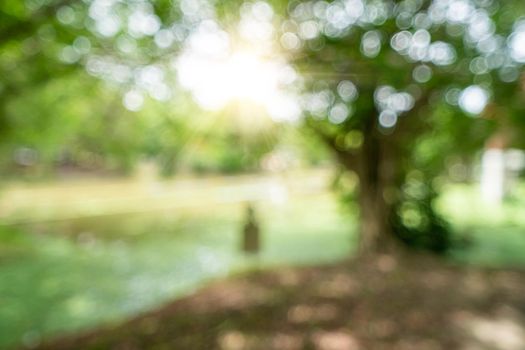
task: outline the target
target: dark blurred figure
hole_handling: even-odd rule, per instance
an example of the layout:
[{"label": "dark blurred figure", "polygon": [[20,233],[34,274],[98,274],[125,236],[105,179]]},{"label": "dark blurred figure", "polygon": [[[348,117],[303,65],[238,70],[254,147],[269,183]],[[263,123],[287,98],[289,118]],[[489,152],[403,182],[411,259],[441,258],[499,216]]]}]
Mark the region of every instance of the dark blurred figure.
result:
[{"label": "dark blurred figure", "polygon": [[254,254],[258,253],[260,249],[260,237],[259,239],[260,231],[259,226],[256,219],[255,215],[255,211],[252,205],[248,204],[246,207],[246,219],[243,229],[243,246],[242,248],[245,253]]}]

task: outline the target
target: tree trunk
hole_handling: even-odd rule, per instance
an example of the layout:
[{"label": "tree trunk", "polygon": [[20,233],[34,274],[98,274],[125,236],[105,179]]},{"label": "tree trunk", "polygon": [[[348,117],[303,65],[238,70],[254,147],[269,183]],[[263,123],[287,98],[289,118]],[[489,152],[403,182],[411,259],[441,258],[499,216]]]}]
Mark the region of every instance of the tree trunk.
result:
[{"label": "tree trunk", "polygon": [[341,148],[337,141],[337,137],[324,132],[322,129],[311,126],[318,135],[331,149],[335,154],[340,164],[348,170],[356,173],[359,179],[358,203],[360,208],[360,228],[358,254],[363,256],[386,253],[398,253],[399,245],[395,237],[392,219],[395,197],[390,196],[390,201],[386,200],[388,192],[393,193],[392,189],[399,188],[402,171],[399,146],[389,135],[381,135],[377,127],[377,117],[374,113],[364,118],[364,126],[358,130],[363,131],[363,143],[359,151]]},{"label": "tree trunk", "polygon": [[397,250],[397,242],[395,241],[394,232],[391,221],[391,206],[387,203],[383,197],[383,188],[378,184],[364,184],[361,182],[359,193],[360,217],[360,228],[359,255],[370,255],[386,253],[395,253]]},{"label": "tree trunk", "polygon": [[[392,205],[388,203],[385,197],[387,190],[393,186],[397,170],[395,153],[393,147],[385,147],[383,141],[386,135],[379,135],[375,123],[371,122],[365,129],[358,170],[359,184],[360,232],[359,255],[364,256],[385,253],[394,253],[398,250],[392,225]],[[369,118],[374,120],[377,118]]]}]

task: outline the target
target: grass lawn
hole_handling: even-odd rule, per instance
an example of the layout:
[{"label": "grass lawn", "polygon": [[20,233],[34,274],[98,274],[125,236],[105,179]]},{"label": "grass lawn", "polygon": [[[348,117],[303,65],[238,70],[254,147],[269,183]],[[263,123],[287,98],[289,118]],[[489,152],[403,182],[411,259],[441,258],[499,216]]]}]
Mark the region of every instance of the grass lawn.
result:
[{"label": "grass lawn", "polygon": [[[103,323],[114,322],[162,304],[171,299],[192,293],[208,281],[256,266],[317,265],[339,261],[350,255],[354,246],[356,225],[355,215],[344,215],[334,196],[325,189],[326,173],[315,173],[298,178],[237,178],[189,180],[165,183],[146,183],[62,184],[53,191],[53,186],[6,190],[4,198],[0,203],[5,221],[20,224],[0,226],[0,347],[18,344],[32,345],[49,336],[84,329]],[[470,250],[452,252],[451,257],[461,262],[489,265],[525,266],[525,188],[521,186],[511,200],[498,209],[482,206],[474,186],[454,185],[447,189],[438,204],[460,234],[468,234],[474,242]],[[239,235],[243,219],[244,201],[256,201],[263,237],[263,251],[257,259],[246,257],[239,253]]]},{"label": "grass lawn", "polygon": [[[314,264],[333,262],[349,256],[355,224],[353,219],[343,215],[333,195],[325,192],[295,194],[292,189],[286,201],[257,200],[257,212],[264,237],[262,237],[263,253],[257,259],[246,257],[239,252],[239,238],[243,221],[244,201],[223,201],[224,184],[211,185],[215,189],[210,204],[202,207],[192,205],[140,212],[136,210],[141,204],[146,207],[156,200],[147,196],[142,199],[105,201],[102,194],[97,200],[109,208],[111,202],[119,210],[133,208],[132,212],[111,215],[82,215],[81,202],[69,208],[62,202],[54,206],[47,205],[47,214],[56,213],[59,220],[53,220],[54,216],[43,216],[46,212],[39,206],[36,211],[38,220],[31,220],[29,208],[13,211],[12,220],[31,222],[29,224],[0,227],[0,347],[21,343],[29,345],[43,337],[74,331],[102,323],[116,321],[164,303],[171,298],[189,294],[208,281],[257,266]],[[47,191],[36,198],[43,203],[45,195],[64,196]],[[253,196],[253,190],[241,183],[243,190]],[[173,195],[190,197],[189,195],[175,191]],[[202,191],[196,190],[197,196],[202,196]],[[222,202],[212,203],[217,197]],[[243,194],[231,192],[242,198]]]},{"label": "grass lawn", "polygon": [[438,203],[438,208],[452,224],[454,229],[458,234],[467,236],[473,245],[468,249],[452,252],[452,257],[462,262],[493,267],[504,266],[525,266],[525,184],[521,183],[501,205],[491,205],[484,202],[479,194],[478,187],[474,185],[459,185],[449,186],[444,192]]}]

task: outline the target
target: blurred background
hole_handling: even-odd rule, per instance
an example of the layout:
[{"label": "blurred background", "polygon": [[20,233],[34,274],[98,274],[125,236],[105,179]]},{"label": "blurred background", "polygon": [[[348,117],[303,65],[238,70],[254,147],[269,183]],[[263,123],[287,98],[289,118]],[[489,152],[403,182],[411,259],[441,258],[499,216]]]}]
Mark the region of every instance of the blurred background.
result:
[{"label": "blurred background", "polygon": [[[353,257],[390,255],[399,249],[441,255],[444,263],[483,269],[523,269],[525,262],[525,5],[522,1],[472,0],[336,0],[332,1],[94,0],[3,0],[0,11],[0,347],[35,347],[46,339],[120,321],[192,293],[210,281],[246,271],[309,265],[335,264]],[[524,327],[518,337],[504,349],[524,349]],[[242,250],[247,235],[258,241],[256,253]],[[253,208],[254,218],[247,218],[247,207]]]}]

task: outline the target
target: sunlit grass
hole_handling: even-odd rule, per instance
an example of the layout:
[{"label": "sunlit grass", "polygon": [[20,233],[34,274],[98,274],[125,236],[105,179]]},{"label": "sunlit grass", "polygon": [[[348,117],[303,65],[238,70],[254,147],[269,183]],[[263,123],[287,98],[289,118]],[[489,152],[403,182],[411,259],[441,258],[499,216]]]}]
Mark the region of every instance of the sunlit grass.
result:
[{"label": "sunlit grass", "polygon": [[170,211],[176,214],[179,210],[206,211],[211,207],[215,210],[217,205],[253,201],[278,201],[290,195],[318,193],[326,189],[331,172],[328,168],[320,170],[291,172],[281,175],[210,176],[199,178],[179,178],[175,180],[161,181],[153,178],[135,179],[99,179],[68,181],[57,183],[37,183],[29,185],[25,183],[14,183],[6,185],[0,190],[0,223],[11,223],[68,219],[86,217],[149,212]]},{"label": "sunlit grass", "polygon": [[506,200],[499,204],[488,204],[482,200],[479,189],[476,185],[456,185],[450,186],[444,191],[438,204],[439,208],[452,224],[458,236],[466,238],[470,245],[467,249],[459,249],[452,253],[452,257],[464,262],[492,266],[525,266],[525,185],[521,183],[513,189]]}]

